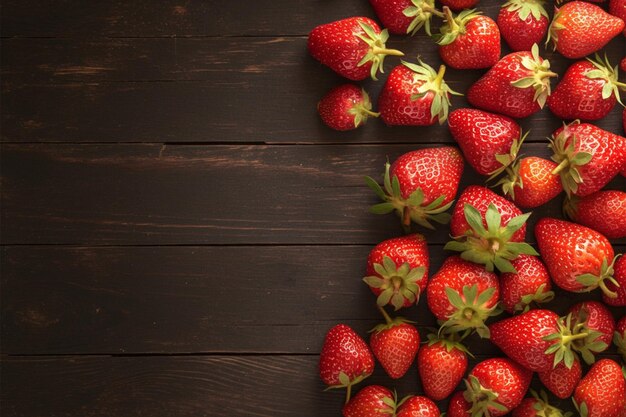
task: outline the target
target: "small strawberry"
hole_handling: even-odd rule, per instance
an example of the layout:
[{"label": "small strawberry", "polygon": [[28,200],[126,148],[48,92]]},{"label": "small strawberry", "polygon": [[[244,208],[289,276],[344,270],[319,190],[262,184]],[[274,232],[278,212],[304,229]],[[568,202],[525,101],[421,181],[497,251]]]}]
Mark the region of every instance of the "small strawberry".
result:
[{"label": "small strawberry", "polygon": [[613,272],[614,253],[611,245],[605,237],[592,229],[569,222],[551,218],[544,217],[535,225],[535,234],[541,255],[555,284],[566,291],[577,292],[587,292],[599,287],[611,298],[615,298],[617,294],[606,287],[607,282],[616,282],[612,276]]},{"label": "small strawberry", "polygon": [[544,7],[545,0],[509,0],[503,4],[497,18],[497,22],[502,36],[513,51],[530,51],[534,43],[539,45],[547,32],[549,21],[549,17]]},{"label": "small strawberry", "polygon": [[319,370],[322,381],[331,388],[347,388],[346,401],[350,398],[351,387],[371,375],[374,369],[374,359],[370,350],[366,342],[352,329],[348,326],[343,324],[339,324],[330,329],[326,336],[320,355]]},{"label": "small strawberry", "polygon": [[386,30],[381,31],[380,27],[372,20],[366,17],[353,17],[317,26],[311,31],[308,38],[308,50],[313,57],[342,76],[355,81],[362,80],[370,76],[375,80],[377,72],[383,70],[383,62],[386,55],[404,56],[402,52],[386,48],[385,43],[389,37]]},{"label": "small strawberry", "polygon": [[497,314],[496,308],[499,298],[499,286],[497,277],[494,273],[485,271],[482,266],[463,260],[457,256],[451,256],[446,259],[437,273],[433,275],[427,288],[427,301],[429,309],[438,320],[444,321],[443,328],[449,332],[457,332],[469,329],[475,329],[481,337],[488,337],[489,333],[485,320],[492,315]]},{"label": "small strawberry", "polygon": [[383,181],[384,189],[372,178],[366,177],[367,184],[384,202],[371,207],[370,211],[377,214],[384,214],[396,211],[407,230],[412,221],[424,227],[433,229],[431,221],[441,224],[449,223],[450,215],[446,213],[456,195],[464,164],[462,156],[456,147],[442,147],[440,148],[427,148],[409,152],[401,156],[392,165],[386,163]]},{"label": "small strawberry", "polygon": [[[626,0],[609,0],[609,12],[610,14],[619,18],[626,22]],[[626,71],[626,62],[622,67],[623,70]],[[626,27],[623,32],[623,35],[626,36]]]},{"label": "small strawberry", "polygon": [[440,55],[444,63],[455,69],[479,69],[492,67],[500,59],[500,34],[497,24],[490,18],[474,10],[464,10],[457,17],[453,16],[449,8],[444,6],[445,24],[441,26],[438,42]]},{"label": "small strawberry", "polygon": [[343,417],[388,417],[394,414],[396,407],[394,394],[388,389],[379,385],[371,385],[363,388],[348,402],[344,406],[342,411]]},{"label": "small strawberry", "polygon": [[585,197],[579,198],[575,196],[565,201],[564,206],[564,211],[568,217],[574,221],[597,231],[610,239],[626,237],[626,192],[613,190],[599,191]]},{"label": "small strawberry", "polygon": [[467,100],[475,107],[517,118],[523,118],[539,111],[544,105],[550,93],[550,78],[558,75],[550,70],[550,63],[540,57],[538,48],[535,43],[530,52],[526,51],[514,52],[503,57],[484,75],[470,87],[467,93]]},{"label": "small strawberry", "polygon": [[626,363],[626,315],[617,322],[616,327],[615,334],[614,332],[613,342],[617,348],[618,353],[620,353],[624,362]]},{"label": "small strawberry", "polygon": [[617,135],[587,123],[582,123],[575,121],[558,129],[553,133],[550,146],[554,153],[551,159],[559,165],[552,173],[560,175],[563,187],[568,195],[573,194],[582,197],[586,196],[602,189],[611,179],[617,175],[621,168],[626,162],[626,138]]},{"label": "small strawberry", "polygon": [[434,0],[369,0],[383,26],[388,29],[390,33],[398,35],[414,34],[423,26],[427,34],[431,36],[430,27],[431,19],[433,15],[442,16],[441,12],[435,9]]},{"label": "small strawberry", "polygon": [[551,289],[551,281],[547,270],[545,266],[537,257],[525,255],[521,255],[511,262],[517,273],[501,273],[500,278],[501,301],[505,310],[511,314],[522,311],[528,311],[530,303],[546,303],[554,300],[554,293]]},{"label": "small strawberry", "polygon": [[421,348],[419,352],[417,361],[420,378],[424,392],[429,398],[438,401],[446,398],[452,393],[464,376],[468,365],[468,351],[460,342],[456,341],[454,335],[448,338],[442,338],[438,337],[434,334],[428,334],[428,343]]},{"label": "small strawberry", "polygon": [[479,174],[495,176],[504,170],[516,157],[524,138],[521,134],[521,128],[515,121],[505,116],[469,108],[463,108],[452,111],[448,119],[449,130],[461,149],[466,160]]},{"label": "small strawberry", "polygon": [[617,294],[617,297],[613,298],[609,297],[605,294],[602,295],[602,299],[604,303],[613,306],[619,306],[623,307],[626,306],[626,257],[622,255],[623,256],[618,257],[614,264],[614,278],[618,285],[618,286],[611,282],[607,282],[607,288]]},{"label": "small strawberry", "polygon": [[441,414],[436,404],[429,398],[422,396],[411,396],[402,400],[398,405],[395,417],[439,417]]},{"label": "small strawberry", "polygon": [[371,111],[372,106],[368,95],[363,89],[351,84],[344,84],[333,89],[322,98],[318,104],[317,108],[323,122],[332,129],[343,131],[354,129],[366,123],[368,116],[378,117],[379,113]]},{"label": "small strawberry", "polygon": [[531,213],[523,214],[514,204],[484,187],[478,186],[468,186],[461,195],[453,210],[450,228],[454,240],[447,243],[443,249],[461,252],[461,257],[472,262],[485,265],[486,271],[493,271],[494,267],[503,272],[516,272],[510,261],[522,254],[533,255],[539,255],[530,245],[523,243],[526,228],[525,223]]},{"label": "small strawberry", "polygon": [[504,358],[493,358],[478,363],[470,373],[466,382],[467,389],[464,394],[465,399],[472,404],[471,411],[472,416],[484,416],[496,417],[504,415],[520,405],[530,385],[532,372],[511,360]]},{"label": "small strawberry", "polygon": [[589,371],[576,388],[573,396],[574,404],[582,417],[605,417],[616,416],[626,405],[626,381],[623,375],[620,366],[614,361],[610,359],[602,359],[594,364]]},{"label": "small strawberry", "polygon": [[381,119],[388,125],[426,126],[434,124],[438,121],[441,125],[447,118],[450,104],[450,95],[460,95],[449,87],[443,78],[445,73],[445,66],[441,65],[438,73],[429,65],[418,59],[418,64],[409,63],[404,61],[393,69],[386,81],[378,99],[378,107],[381,114]]},{"label": "small strawberry", "polygon": [[367,260],[366,277],[362,279],[369,285],[373,293],[378,296],[377,303],[380,307],[390,304],[397,310],[403,307],[408,307],[417,303],[421,294],[425,291],[428,279],[428,270],[429,266],[428,249],[425,237],[418,233],[386,240],[378,244],[370,253]]},{"label": "small strawberry", "polygon": [[602,303],[594,301],[585,301],[574,305],[568,310],[571,315],[571,331],[575,334],[588,334],[583,338],[574,340],[572,344],[572,348],[581,353],[582,358],[587,364],[591,364],[595,362],[595,354],[605,351],[610,346],[615,328],[615,322],[611,313]]},{"label": "small strawberry", "polygon": [[571,1],[557,9],[549,29],[548,41],[552,40],[555,49],[567,58],[576,59],[584,57],[600,50],[614,37],[624,29],[624,22],[619,18],[609,14],[596,5],[581,1]]},{"label": "small strawberry", "polygon": [[452,10],[458,12],[463,10],[472,8],[478,4],[479,0],[440,0],[443,6],[446,6]]},{"label": "small strawberry", "polygon": [[586,120],[599,120],[608,115],[617,102],[621,103],[619,88],[626,87],[625,83],[618,82],[618,66],[612,67],[605,55],[604,63],[596,53],[596,60],[589,59],[576,62],[567,69],[563,78],[557,85],[547,101],[548,108],[560,119],[569,120],[579,119]]},{"label": "small strawberry", "polygon": [[565,399],[571,397],[571,396],[582,377],[582,367],[580,361],[577,356],[574,356],[574,360],[570,369],[567,367],[564,362],[561,362],[552,369],[538,373],[539,379],[546,388],[556,396],[561,399]]},{"label": "small strawberry", "polygon": [[552,161],[538,157],[531,156],[523,158],[517,161],[510,166],[506,168],[507,176],[499,180],[495,185],[501,185],[504,194],[509,196],[518,206],[525,208],[533,208],[541,206],[554,198],[563,191],[559,176],[551,172],[557,168],[557,164]]},{"label": "small strawberry", "polygon": [[449,402],[447,413],[446,415],[449,417],[468,417],[471,415],[470,410],[472,408],[472,404],[466,400],[464,395],[464,391],[457,391],[451,398]]},{"label": "small strawberry", "polygon": [[532,397],[525,398],[518,407],[513,410],[512,417],[562,417],[569,416],[573,413],[566,413],[561,410],[560,409],[550,405],[547,394],[542,390],[540,395],[535,391],[530,389]]},{"label": "small strawberry", "polygon": [[371,331],[370,344],[372,351],[390,378],[395,379],[401,378],[405,374],[412,364],[419,349],[420,337],[417,328],[401,317],[391,319],[382,307],[378,306],[387,323],[378,325]]}]

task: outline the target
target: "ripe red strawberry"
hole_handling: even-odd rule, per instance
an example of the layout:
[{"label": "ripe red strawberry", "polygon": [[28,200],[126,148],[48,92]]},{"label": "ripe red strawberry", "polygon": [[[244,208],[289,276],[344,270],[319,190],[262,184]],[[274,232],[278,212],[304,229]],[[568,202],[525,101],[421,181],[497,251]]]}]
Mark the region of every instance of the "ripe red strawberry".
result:
[{"label": "ripe red strawberry", "polygon": [[333,89],[326,94],[319,102],[317,108],[323,122],[332,129],[343,131],[354,129],[366,123],[368,116],[378,117],[379,113],[373,112],[371,102],[367,93],[363,89],[351,84],[344,84]]},{"label": "ripe red strawberry", "polygon": [[615,293],[606,288],[606,282],[615,281],[612,277],[613,271],[614,253],[610,243],[603,235],[589,228],[565,221],[544,217],[536,224],[535,234],[541,255],[555,284],[566,291],[579,292],[587,292],[599,287],[610,297],[615,298]]},{"label": "ripe red strawberry", "polygon": [[547,104],[550,110],[560,119],[569,120],[579,119],[586,120],[599,120],[608,115],[618,101],[621,105],[619,87],[626,87],[626,84],[619,82],[617,65],[613,68],[607,58],[603,61],[596,55],[596,61],[589,59],[576,62],[570,66],[548,99]]},{"label": "ripe red strawberry", "polygon": [[553,133],[550,146],[554,153],[551,159],[560,165],[552,172],[560,174],[563,187],[568,195],[573,194],[583,197],[600,190],[615,176],[626,162],[626,138],[617,135],[590,124],[575,121],[558,129]]},{"label": "ripe red strawberry", "polygon": [[580,334],[587,334],[587,336],[573,341],[572,348],[581,353],[582,358],[587,364],[591,364],[595,362],[595,354],[603,352],[610,346],[615,328],[615,322],[611,313],[602,303],[594,301],[585,301],[574,305],[568,310],[571,315],[571,329],[573,333]]},{"label": "ripe red strawberry", "polygon": [[526,51],[514,52],[503,57],[491,69],[469,88],[467,95],[468,101],[475,107],[517,118],[526,117],[540,110],[544,105],[550,93],[550,78],[558,75],[550,70],[550,63],[539,56],[538,47],[534,45],[531,52]]},{"label": "ripe red strawberry", "polygon": [[613,190],[599,191],[582,198],[574,196],[565,202],[564,207],[564,212],[574,221],[597,231],[610,239],[626,237],[626,192]]},{"label": "ripe red strawberry", "polygon": [[383,70],[383,62],[386,55],[404,56],[402,52],[385,48],[385,43],[389,37],[386,30],[381,31],[380,27],[372,20],[366,17],[352,17],[314,27],[308,38],[308,50],[313,57],[342,76],[355,81],[362,80],[370,76],[375,80],[377,72]]},{"label": "ripe red strawberry", "polygon": [[392,320],[382,307],[378,306],[386,321],[386,324],[381,324],[372,329],[372,333],[370,339],[370,345],[372,351],[388,375],[393,379],[401,378],[407,371],[413,362],[420,346],[420,337],[417,329],[405,319],[399,317]]},{"label": "ripe red strawberry", "polygon": [[565,413],[561,410],[549,404],[548,395],[543,391],[539,394],[531,389],[532,397],[525,398],[518,407],[513,410],[512,417],[544,417],[548,416],[555,417],[564,417]]},{"label": "ripe red strawberry", "polygon": [[582,376],[582,367],[580,361],[576,355],[570,369],[567,367],[564,362],[561,362],[552,369],[538,373],[539,378],[543,385],[556,396],[561,399],[565,399],[571,397]]},{"label": "ripe red strawberry", "polygon": [[411,396],[404,399],[399,403],[395,416],[398,417],[439,417],[441,413],[434,402],[428,398],[423,396]]},{"label": "ripe red strawberry", "polygon": [[395,395],[388,389],[379,385],[371,385],[363,388],[348,402],[344,406],[342,411],[343,417],[388,417],[394,414],[395,410]]},{"label": "ripe red strawberry", "polygon": [[617,322],[613,340],[613,342],[617,348],[618,353],[622,355],[624,362],[626,362],[626,315]]},{"label": "ripe red strawberry", "polygon": [[434,124],[438,121],[441,125],[447,119],[450,102],[450,95],[461,95],[450,89],[443,78],[445,73],[445,66],[440,66],[438,73],[430,66],[419,59],[417,64],[409,63],[404,61],[393,69],[385,83],[378,99],[378,107],[383,121],[388,125],[426,126]]},{"label": "ripe red strawberry", "polygon": [[441,27],[438,42],[440,55],[444,63],[455,69],[479,69],[492,67],[500,59],[500,32],[495,21],[474,10],[464,10],[457,17],[453,16],[449,8],[444,6],[444,11],[446,23]]},{"label": "ripe red strawberry", "polygon": [[443,6],[446,6],[452,10],[458,12],[463,10],[472,8],[478,4],[479,0],[442,0],[440,1]]},{"label": "ripe red strawberry", "polygon": [[531,213],[523,214],[514,204],[484,187],[478,186],[469,186],[464,190],[453,210],[450,228],[454,240],[446,244],[444,249],[461,252],[461,258],[480,264],[484,264],[487,271],[493,271],[494,267],[503,272],[516,272],[510,261],[522,254],[533,255],[538,255],[536,251],[529,245],[523,242],[525,235],[525,222]]},{"label": "ripe red strawberry", "polygon": [[463,108],[452,111],[448,119],[448,123],[451,134],[459,145],[468,163],[481,175],[497,175],[516,158],[523,139],[520,126],[513,120],[507,117],[471,108]]},{"label": "ripe red strawberry", "polygon": [[617,294],[617,297],[613,298],[609,297],[604,293],[602,297],[604,303],[613,306],[626,306],[626,257],[622,255],[614,262],[614,279],[620,285],[616,287],[615,283],[607,282],[607,288]]},{"label": "ripe red strawberry", "polygon": [[[626,21],[626,0],[609,0],[609,13],[614,16],[618,17],[624,21]],[[626,63],[622,67],[623,70],[626,71]],[[623,32],[623,35],[626,36],[626,27]]]},{"label": "ripe red strawberry", "polygon": [[433,229],[431,221],[441,224],[449,223],[450,215],[444,212],[452,205],[452,201],[456,195],[464,164],[462,156],[456,147],[442,147],[440,148],[427,148],[409,152],[399,157],[392,165],[386,164],[383,182],[384,190],[371,177],[366,177],[367,184],[384,202],[370,207],[372,212],[378,214],[386,214],[395,210],[401,219],[403,225],[408,229],[412,221],[426,228]]},{"label": "ripe red strawberry", "polygon": [[551,289],[551,281],[547,270],[545,266],[537,257],[525,255],[521,255],[511,262],[517,273],[504,273],[500,275],[501,302],[506,311],[512,314],[521,311],[527,311],[531,303],[546,303],[554,300],[554,293]]},{"label": "ripe red strawberry", "polygon": [[513,51],[530,51],[534,43],[539,45],[546,34],[549,23],[549,18],[544,6],[544,0],[510,0],[502,5],[497,21],[502,36]]},{"label": "ripe red strawberry", "polygon": [[503,193],[508,196],[519,206],[525,208],[533,208],[541,206],[554,198],[563,191],[559,176],[551,172],[556,169],[558,165],[552,161],[538,157],[531,156],[520,159],[511,166],[506,169],[507,176],[499,180],[496,184],[502,186]]},{"label": "ripe red strawberry", "polygon": [[446,398],[452,393],[464,376],[468,366],[467,349],[461,344],[452,338],[440,338],[433,334],[428,334],[428,343],[421,348],[418,354],[418,369],[424,392],[431,399],[438,401]]},{"label": "ripe red strawberry", "polygon": [[470,373],[466,382],[467,389],[464,394],[465,399],[472,404],[472,415],[498,417],[511,411],[521,403],[530,385],[532,372],[511,360],[504,358],[493,358],[478,363]]},{"label": "ripe red strawberry", "polygon": [[425,291],[428,280],[429,257],[427,244],[423,235],[413,234],[386,240],[380,243],[370,252],[367,262],[366,276],[363,280],[369,285],[374,294],[378,296],[377,303],[380,307],[390,304],[397,310],[403,307],[408,307],[417,303],[421,294]]},{"label": "ripe red strawberry", "polygon": [[400,35],[410,34],[413,35],[423,26],[427,34],[431,36],[430,27],[431,19],[433,15],[441,16],[441,12],[435,9],[434,0],[369,0],[383,26],[388,29],[390,33]]},{"label": "ripe red strawberry", "polygon": [[326,336],[320,355],[319,370],[322,381],[331,388],[347,388],[346,401],[350,398],[351,387],[369,376],[374,371],[374,359],[370,350],[366,342],[352,329],[348,326],[343,324],[339,324],[330,329]]},{"label": "ripe red strawberry", "polygon": [[451,398],[449,402],[447,413],[446,415],[449,417],[468,417],[471,415],[469,411],[472,406],[472,404],[467,401],[464,396],[464,391],[457,391]]},{"label": "ripe red strawberry", "polygon": [[488,337],[489,333],[487,327],[484,323],[487,318],[494,314],[499,298],[499,285],[497,277],[494,273],[485,271],[482,266],[463,260],[457,256],[451,256],[445,260],[438,272],[433,275],[427,288],[427,301],[429,309],[438,320],[446,320],[442,327],[450,332],[457,332],[468,329],[475,329],[481,337]]},{"label": "ripe red strawberry", "polygon": [[557,10],[550,26],[548,39],[553,41],[554,49],[567,58],[576,59],[584,57],[600,50],[614,37],[624,29],[624,22],[619,18],[609,14],[596,5],[581,1],[572,1],[562,6]]},{"label": "ripe red strawberry", "polygon": [[576,388],[573,398],[575,406],[583,417],[605,417],[616,416],[626,405],[626,381],[623,375],[620,366],[614,361],[610,359],[602,359],[594,364],[589,371]]}]

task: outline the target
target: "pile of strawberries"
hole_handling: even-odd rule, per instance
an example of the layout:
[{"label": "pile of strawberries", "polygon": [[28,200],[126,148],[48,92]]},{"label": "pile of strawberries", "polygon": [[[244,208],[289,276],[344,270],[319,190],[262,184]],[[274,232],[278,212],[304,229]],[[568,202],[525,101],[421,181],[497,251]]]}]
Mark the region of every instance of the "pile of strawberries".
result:
[{"label": "pile of strawberries", "polygon": [[[528,390],[534,371],[545,388],[560,399],[571,398],[582,417],[626,417],[626,372],[615,359],[595,357],[614,343],[626,363],[626,314],[616,320],[607,305],[626,313],[626,258],[616,255],[609,239],[626,238],[626,190],[604,190],[614,177],[626,174],[626,138],[587,122],[604,118],[620,100],[618,70],[597,53],[614,37],[625,35],[626,0],[609,0],[608,11],[591,3],[575,0],[556,8],[551,22],[542,0],[510,0],[503,4],[497,22],[471,9],[479,0],[441,0],[441,10],[430,0],[369,0],[386,30],[367,17],[354,17],[318,26],[309,34],[308,47],[312,56],[348,80],[376,79],[386,56],[403,56],[403,52],[385,47],[389,34],[413,34],[422,28],[437,42],[442,62],[455,69],[489,69],[465,94],[473,108],[451,109],[451,97],[458,94],[445,83],[445,64],[436,69],[419,59],[414,63],[403,61],[390,71],[378,99],[376,113],[368,94],[354,83],[335,88],[319,101],[318,110],[323,122],[337,131],[358,128],[370,117],[380,117],[385,124],[420,126],[446,123],[458,145],[422,149],[406,153],[387,165],[381,182],[366,176],[367,184],[382,201],[370,208],[376,214],[397,213],[407,235],[380,242],[369,254],[364,281],[372,290],[385,323],[372,329],[369,344],[346,324],[338,324],[326,334],[319,365],[321,380],[331,388],[346,388],[345,417],[425,417],[441,415],[435,401],[448,399],[448,417],[497,417],[511,412],[516,417],[560,417],[568,414],[549,404],[547,393]],[[565,123],[549,138],[552,159],[521,155],[525,136],[516,120],[540,111],[545,107]],[[352,396],[352,387],[372,374],[376,359],[391,379],[402,378],[416,360],[424,396],[397,397],[389,388],[369,384]],[[430,274],[428,245],[423,235],[411,231],[416,227],[431,228],[449,223],[451,240],[443,247],[451,253],[437,272]],[[416,305],[423,298],[440,325],[423,342],[415,324],[401,317],[392,318],[384,308],[402,309]],[[563,210],[568,220],[542,217],[534,227],[537,249],[525,242],[527,214],[519,210],[539,207],[563,192],[566,196]],[[473,334],[498,346],[504,356],[480,361],[467,373],[469,352],[462,342]],[[552,92],[550,63],[539,55],[539,45],[547,39],[562,56],[574,60]],[[568,293],[602,292],[602,301],[584,301],[571,306],[563,316],[549,309],[554,299],[553,284]],[[457,194],[465,161],[503,195],[481,185],[470,185]],[[501,36],[513,52],[501,58]],[[441,19],[438,34],[431,34],[434,19]]]}]

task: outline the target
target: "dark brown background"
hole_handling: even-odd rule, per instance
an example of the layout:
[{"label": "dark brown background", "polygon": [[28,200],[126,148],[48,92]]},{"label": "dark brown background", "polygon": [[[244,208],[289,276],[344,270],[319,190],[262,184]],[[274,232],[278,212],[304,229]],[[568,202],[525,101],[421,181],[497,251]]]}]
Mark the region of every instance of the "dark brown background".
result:
[{"label": "dark brown background", "polygon": [[[342,393],[324,391],[317,374],[318,357],[325,331],[338,322],[350,323],[362,334],[379,321],[370,292],[361,281],[365,257],[373,245],[402,232],[394,216],[378,217],[366,212],[375,197],[364,185],[363,175],[379,175],[385,161],[412,149],[453,142],[446,127],[388,128],[376,119],[354,133],[336,133],[320,124],[314,107],[326,90],[344,81],[308,56],[305,36],[315,25],[354,15],[374,16],[367,1],[311,0],[201,1],[4,1],[1,9],[2,143],[1,411],[3,416],[340,416]],[[561,123],[545,110],[521,123],[532,130],[524,153],[548,156],[545,137]],[[389,45],[403,50],[412,62],[418,53],[433,66],[440,62],[433,44],[423,33],[408,39],[393,38]],[[397,388],[400,395],[421,392],[415,368],[400,382],[391,382],[378,367],[370,381]],[[446,255],[442,250],[448,231],[443,228],[428,234],[434,272]],[[454,89],[463,92],[482,72],[449,70],[446,78]],[[434,323],[423,304],[404,313],[424,328]],[[621,109],[617,109],[598,125],[621,133]],[[560,216],[560,198],[532,215],[531,225],[542,215]],[[625,54],[622,36],[605,49],[614,63]],[[470,342],[479,359],[497,352],[488,342]],[[574,301],[598,296],[563,296],[554,307],[562,312]],[[570,62],[545,50],[555,69],[561,74]],[[384,80],[363,82],[375,100]],[[497,15],[497,2],[483,0],[480,8],[491,16]],[[483,181],[467,167],[462,185]],[[465,105],[465,98],[454,98],[454,108]],[[399,60],[389,57],[387,73]],[[626,187],[621,177],[610,188]],[[618,250],[624,251],[624,239],[616,242]]]}]

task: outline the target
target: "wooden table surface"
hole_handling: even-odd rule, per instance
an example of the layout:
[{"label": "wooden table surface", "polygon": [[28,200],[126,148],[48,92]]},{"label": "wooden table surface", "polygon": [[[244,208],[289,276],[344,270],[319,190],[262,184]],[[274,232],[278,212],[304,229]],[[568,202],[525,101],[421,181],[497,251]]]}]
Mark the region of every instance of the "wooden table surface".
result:
[{"label": "wooden table surface", "polygon": [[[363,334],[379,320],[372,295],[362,282],[367,252],[379,241],[402,234],[396,217],[370,215],[366,208],[377,200],[363,182],[363,175],[379,176],[386,158],[393,159],[406,151],[453,142],[446,125],[426,128],[387,128],[377,119],[355,132],[335,133],[321,124],[314,108],[321,95],[344,80],[308,56],[305,36],[316,25],[355,15],[375,16],[366,0],[148,1],[4,0],[1,15],[2,139],[1,170],[1,411],[3,416],[339,416],[343,393],[324,391],[316,369],[325,331],[343,321]],[[562,123],[545,110],[521,122],[531,133],[523,153],[548,156],[545,137]],[[389,44],[406,52],[412,62],[418,53],[433,66],[440,62],[432,41],[422,33],[412,38],[393,37]],[[415,367],[401,381],[391,382],[378,367],[370,382],[395,387],[401,395],[421,391]],[[434,272],[447,254],[442,249],[449,231],[444,227],[428,234]],[[484,71],[447,71],[451,87],[463,93]],[[423,338],[427,327],[435,324],[422,302],[404,314],[418,322]],[[531,225],[542,216],[560,216],[561,197],[532,214]],[[479,360],[498,352],[489,342],[472,340],[471,347]],[[617,38],[605,49],[614,63],[624,55],[624,37]],[[576,300],[599,298],[594,294],[562,297],[552,306],[561,313]],[[597,124],[621,133],[621,108]],[[551,52],[542,51],[561,75],[571,62]],[[498,13],[498,2],[482,0],[479,8],[492,17]],[[385,79],[362,83],[375,100]],[[462,186],[483,181],[467,166]],[[619,177],[609,187],[626,189],[625,180]],[[454,109],[467,105],[464,98],[453,98]],[[388,57],[387,73],[400,61]],[[617,250],[624,252],[626,240],[615,241]]]}]

